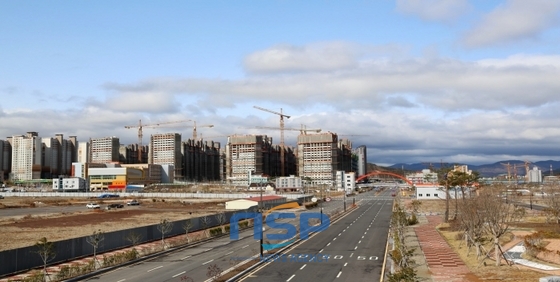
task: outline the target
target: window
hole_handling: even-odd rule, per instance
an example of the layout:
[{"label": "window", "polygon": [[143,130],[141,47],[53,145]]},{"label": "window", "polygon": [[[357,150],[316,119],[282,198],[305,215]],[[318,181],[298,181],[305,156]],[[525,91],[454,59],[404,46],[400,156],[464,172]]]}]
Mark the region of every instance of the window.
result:
[{"label": "window", "polygon": [[426,194],[427,197],[430,197],[432,195],[430,194]]},{"label": "window", "polygon": [[419,197],[422,197],[424,195],[422,194],[418,194]]},{"label": "window", "polygon": [[438,196],[437,192],[435,195],[434,193],[434,197],[438,197]]}]

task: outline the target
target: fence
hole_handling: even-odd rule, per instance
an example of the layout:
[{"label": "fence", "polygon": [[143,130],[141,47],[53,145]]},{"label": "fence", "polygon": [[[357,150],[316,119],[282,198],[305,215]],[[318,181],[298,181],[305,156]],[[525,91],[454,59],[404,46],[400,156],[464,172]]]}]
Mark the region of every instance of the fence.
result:
[{"label": "fence", "polygon": [[[242,193],[238,194],[232,193],[233,194],[223,193],[151,193],[129,192],[4,192],[0,194],[9,197],[15,196],[16,197],[70,197],[81,198],[98,197],[104,194],[115,194],[121,197],[134,197],[157,198],[189,198],[212,199],[232,199],[247,198],[250,196],[258,195],[258,193]],[[297,194],[281,194],[280,196],[285,197],[288,199],[298,199],[304,197],[312,197],[311,195]]]},{"label": "fence", "polygon": [[[140,238],[137,243],[143,243],[160,240],[162,236],[157,224],[152,225],[104,233],[103,237],[104,239],[97,249],[98,254],[114,250],[132,246],[132,241],[128,239],[132,233]],[[41,267],[43,264],[41,257],[37,254],[37,247],[32,246],[0,252],[0,277],[11,274],[35,268]],[[59,264],[74,259],[93,255],[93,247],[87,241],[89,236],[85,236],[71,239],[53,242],[54,248],[56,255],[52,261],[48,261],[50,265]],[[217,227],[220,223],[217,214],[213,215],[198,217],[190,219],[191,225],[188,232],[193,232],[208,228]],[[183,227],[187,219],[184,220],[174,221],[170,232],[166,233],[164,237],[171,237],[187,233]],[[228,223],[232,215],[238,212],[255,212],[256,208],[252,207],[245,210],[224,212],[225,218],[224,223]]]}]

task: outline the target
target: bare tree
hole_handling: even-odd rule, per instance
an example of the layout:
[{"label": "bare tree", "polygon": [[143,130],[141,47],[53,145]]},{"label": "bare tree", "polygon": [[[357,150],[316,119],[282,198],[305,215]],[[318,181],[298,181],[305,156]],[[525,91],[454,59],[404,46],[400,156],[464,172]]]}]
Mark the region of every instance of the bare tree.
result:
[{"label": "bare tree", "polygon": [[167,219],[162,219],[158,225],[157,224],[157,229],[159,230],[161,234],[162,247],[164,250],[166,246],[165,241],[165,234],[169,233],[172,230],[173,226],[173,222],[172,222]]},{"label": "bare tree", "polygon": [[104,239],[104,233],[100,230],[96,230],[98,231],[94,231],[94,233],[86,238],[87,243],[91,245],[93,247],[94,267],[95,271],[97,268],[98,261],[97,258],[97,251],[100,246],[101,246]]},{"label": "bare tree", "polygon": [[189,243],[189,239],[188,234],[190,230],[193,226],[191,219],[189,218],[183,223],[182,227],[185,231],[185,235],[186,237],[187,243]]},{"label": "bare tree", "polygon": [[544,198],[544,202],[547,207],[544,211],[550,217],[558,224],[560,224],[560,196],[557,192],[556,194],[554,190],[551,186],[549,189],[546,189],[546,196],[542,194]]},{"label": "bare tree", "polygon": [[492,236],[494,243],[494,247],[496,266],[500,265],[501,258],[499,257],[503,254],[499,240],[509,229],[509,224],[513,221],[514,215],[514,207],[511,205],[504,202],[501,198],[494,195],[490,189],[484,189],[477,198],[480,205],[480,212],[484,219],[484,223],[483,225],[487,233],[488,233]]},{"label": "bare tree", "polygon": [[464,233],[464,237],[467,247],[467,256],[470,252],[471,247],[475,247],[477,258],[480,258],[484,249],[483,244],[485,240],[485,231],[483,227],[484,225],[484,217],[480,207],[478,199],[474,197],[463,200],[459,206],[460,215],[459,218],[460,225]]},{"label": "bare tree", "polygon": [[48,262],[52,260],[56,255],[55,251],[54,250],[54,245],[53,243],[48,241],[46,237],[42,237],[39,241],[35,243],[35,247],[37,247],[37,249],[36,253],[41,257],[43,264],[43,281],[46,281],[46,278],[48,274],[47,272],[47,268],[46,267]]},{"label": "bare tree", "polygon": [[126,235],[125,239],[131,243],[133,247],[137,246],[141,240],[142,238],[141,234],[140,234],[137,232],[131,231],[133,232],[130,232]]},{"label": "bare tree", "polygon": [[221,212],[215,215],[216,217],[216,221],[217,219],[218,224],[222,230],[223,231],[224,231],[223,228],[224,228],[223,225],[225,224],[226,220],[226,216],[224,212]]},{"label": "bare tree", "polygon": [[207,236],[208,236],[208,231],[207,229],[210,223],[210,218],[206,215],[202,217],[201,216],[200,221],[204,234]]},{"label": "bare tree", "polygon": [[211,281],[218,281],[222,274],[222,269],[216,264],[211,264],[207,269],[207,276],[210,280]]}]

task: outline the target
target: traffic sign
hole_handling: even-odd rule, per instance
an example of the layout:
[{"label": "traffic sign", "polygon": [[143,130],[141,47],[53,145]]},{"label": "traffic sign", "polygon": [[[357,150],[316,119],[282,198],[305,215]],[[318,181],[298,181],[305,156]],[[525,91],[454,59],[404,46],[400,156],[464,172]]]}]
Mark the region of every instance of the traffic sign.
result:
[{"label": "traffic sign", "polygon": [[332,198],[328,197],[326,199],[327,202],[331,201],[331,199]]}]

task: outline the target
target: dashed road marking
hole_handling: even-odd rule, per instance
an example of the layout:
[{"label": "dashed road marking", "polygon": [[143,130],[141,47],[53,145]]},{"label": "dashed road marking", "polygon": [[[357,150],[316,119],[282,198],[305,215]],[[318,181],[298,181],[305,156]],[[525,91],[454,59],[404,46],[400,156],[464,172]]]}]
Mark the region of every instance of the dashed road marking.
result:
[{"label": "dashed road marking", "polygon": [[177,277],[185,273],[186,273],[186,271],[182,271],[184,272],[181,272],[171,277],[173,278]]},{"label": "dashed road marking", "polygon": [[159,266],[152,269],[146,271],[148,272],[151,272],[152,271],[163,267],[164,266]]}]

